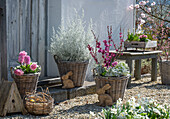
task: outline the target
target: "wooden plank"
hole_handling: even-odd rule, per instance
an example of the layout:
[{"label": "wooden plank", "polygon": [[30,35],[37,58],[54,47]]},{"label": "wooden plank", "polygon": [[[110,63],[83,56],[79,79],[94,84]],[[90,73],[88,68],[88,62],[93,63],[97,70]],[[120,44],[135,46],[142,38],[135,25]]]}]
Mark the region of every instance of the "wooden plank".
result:
[{"label": "wooden plank", "polygon": [[29,54],[30,52],[30,22],[31,22],[30,18],[31,4],[31,0],[20,0],[20,25],[19,23],[20,27],[20,32],[19,30],[20,34],[20,50],[24,50],[28,52]]},{"label": "wooden plank", "polygon": [[42,78],[45,74],[45,64],[46,66],[45,59],[45,41],[46,35],[45,31],[46,25],[45,25],[46,23],[45,19],[46,15],[45,12],[46,14],[45,10],[46,12],[46,0],[39,0],[39,4],[38,2],[39,8],[38,6],[39,12],[39,25],[38,30],[39,28],[38,35],[39,33],[38,40],[38,61],[41,66],[41,76]]},{"label": "wooden plank", "polygon": [[[62,11],[61,13],[62,9],[61,11],[62,7],[62,0],[48,0],[48,4],[47,2],[48,8],[47,6],[48,10],[46,11],[48,11],[47,15],[48,19],[47,22],[48,20],[47,33],[47,47],[50,47],[50,43],[52,41],[50,40],[52,35],[52,27],[54,27],[57,31],[58,29],[58,28],[61,24],[61,19]],[[53,77],[59,76],[59,73],[58,69],[57,64],[56,64],[54,59],[50,52],[47,52],[47,76],[55,76]],[[54,12],[55,10],[55,16],[54,14],[53,10]]]},{"label": "wooden plank", "polygon": [[61,80],[59,76],[58,78],[55,78],[45,79],[38,82],[38,86],[43,86],[52,85],[61,84]]},{"label": "wooden plank", "polygon": [[31,39],[30,37],[31,41],[31,47],[30,51],[31,50],[30,54],[32,59],[32,61],[36,61],[37,63],[38,59],[38,29],[39,31],[38,26],[38,17],[39,19],[38,14],[38,0],[32,0],[31,7]]},{"label": "wooden plank", "polygon": [[[1,79],[1,47],[0,50],[0,84],[2,82]],[[2,8],[0,8],[0,26],[1,26],[1,21],[2,17],[1,19],[2,15]],[[1,40],[1,32],[0,33],[0,42]],[[1,46],[3,44],[0,44],[0,48]],[[0,27],[0,31],[1,31],[1,27]]]},{"label": "wooden plank", "polygon": [[7,29],[8,47],[9,45],[8,55],[9,53],[9,59],[17,59],[17,55],[18,55],[20,49],[19,48],[19,31],[18,33],[19,29],[19,0],[7,0],[7,26],[8,26]]},{"label": "wooden plank", "polygon": [[6,33],[7,35],[6,22],[6,17],[7,19],[6,14],[6,0],[1,0],[0,9],[1,7],[1,12],[0,17],[1,15],[0,20],[0,29],[3,29],[1,30],[0,41],[1,43],[0,44],[1,58],[0,56],[1,60],[1,68],[0,66],[1,70],[1,75],[0,80],[8,80],[7,77],[8,72],[7,68],[8,66],[8,62],[7,47],[8,49],[7,44],[7,37]]}]

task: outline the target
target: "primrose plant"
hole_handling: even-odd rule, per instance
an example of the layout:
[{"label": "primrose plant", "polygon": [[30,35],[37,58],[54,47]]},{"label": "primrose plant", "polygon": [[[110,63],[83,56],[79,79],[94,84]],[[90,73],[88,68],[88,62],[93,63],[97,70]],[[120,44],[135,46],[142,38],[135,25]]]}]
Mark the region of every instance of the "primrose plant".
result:
[{"label": "primrose plant", "polygon": [[[96,45],[94,49],[91,45],[88,45],[88,49],[89,49],[91,55],[95,61],[96,65],[97,64],[95,75],[106,76],[119,76],[117,77],[123,76],[127,76],[129,73],[129,69],[126,63],[116,61],[119,56],[124,54],[122,54],[123,48],[122,50],[122,45],[124,41],[122,36],[121,29],[120,30],[120,46],[117,46],[112,38],[112,27],[107,26],[109,27],[107,27],[108,36],[108,40],[103,40],[104,48],[102,47],[101,43],[95,35],[93,31],[94,38],[96,41]],[[112,46],[115,50],[115,52],[111,52],[110,50]],[[103,60],[100,61],[98,60],[102,58]]]},{"label": "primrose plant", "polygon": [[31,59],[29,55],[27,55],[27,52],[23,51],[22,50],[19,54],[18,58],[18,62],[20,65],[15,67],[14,70],[15,75],[21,76],[22,75],[32,73],[36,73],[41,71],[41,68],[38,64],[37,66],[37,62],[31,62]]}]

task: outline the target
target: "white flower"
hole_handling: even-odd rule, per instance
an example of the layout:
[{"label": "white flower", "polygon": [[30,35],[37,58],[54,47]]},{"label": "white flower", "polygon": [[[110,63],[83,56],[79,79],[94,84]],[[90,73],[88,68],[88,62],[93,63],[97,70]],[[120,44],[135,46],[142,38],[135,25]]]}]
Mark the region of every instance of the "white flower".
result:
[{"label": "white flower", "polygon": [[141,19],[140,20],[140,25],[144,24],[145,22],[145,20]]},{"label": "white flower", "polygon": [[151,8],[147,8],[147,12],[151,12]]},{"label": "white flower", "polygon": [[144,18],[147,16],[143,13],[141,13],[141,17]]},{"label": "white flower", "polygon": [[140,5],[146,5],[146,2],[144,1],[139,2]]},{"label": "white flower", "polygon": [[95,116],[95,113],[91,111],[90,110],[90,115]]},{"label": "white flower", "polygon": [[146,1],[146,3],[149,3],[149,1]]},{"label": "white flower", "polygon": [[156,5],[156,2],[152,2],[151,5],[152,6]]},{"label": "white flower", "polygon": [[136,4],[135,7],[136,8],[138,9],[139,8],[139,4]]},{"label": "white flower", "polygon": [[153,108],[153,111],[158,114],[161,115],[161,114],[159,110],[155,108]]},{"label": "white flower", "polygon": [[134,9],[133,8],[133,5],[132,4],[127,8],[130,10]]},{"label": "white flower", "polygon": [[113,108],[111,109],[111,113],[117,114],[117,109]]}]

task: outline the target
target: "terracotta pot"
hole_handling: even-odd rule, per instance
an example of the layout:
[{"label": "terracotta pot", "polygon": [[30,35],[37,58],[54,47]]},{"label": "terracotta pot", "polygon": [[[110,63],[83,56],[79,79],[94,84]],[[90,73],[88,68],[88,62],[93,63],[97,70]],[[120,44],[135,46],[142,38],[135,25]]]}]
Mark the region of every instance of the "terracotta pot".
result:
[{"label": "terracotta pot", "polygon": [[97,90],[101,88],[106,84],[110,84],[111,88],[105,92],[107,93],[105,94],[109,94],[112,98],[113,102],[116,102],[120,97],[123,101],[125,90],[127,86],[128,81],[128,77],[106,77],[96,76],[95,78],[96,86],[96,90]]},{"label": "terracotta pot", "polygon": [[40,72],[36,73],[25,74],[21,76],[15,75],[13,69],[15,68],[11,67],[10,72],[11,70],[11,75],[17,85],[17,87],[22,98],[26,95],[26,92],[31,92],[31,93],[36,91],[37,87],[37,83],[40,75]]}]

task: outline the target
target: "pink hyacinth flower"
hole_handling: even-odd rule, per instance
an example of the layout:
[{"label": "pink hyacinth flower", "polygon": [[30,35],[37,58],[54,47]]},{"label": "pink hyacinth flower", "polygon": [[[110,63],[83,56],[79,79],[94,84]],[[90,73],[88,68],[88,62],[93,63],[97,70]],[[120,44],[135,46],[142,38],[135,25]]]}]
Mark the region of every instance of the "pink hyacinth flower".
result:
[{"label": "pink hyacinth flower", "polygon": [[24,61],[24,56],[19,56],[18,58],[18,62],[22,64]]},{"label": "pink hyacinth flower", "polygon": [[29,55],[27,55],[26,57],[25,55],[24,62],[27,66],[28,65],[30,64],[31,60]]},{"label": "pink hyacinth flower", "polygon": [[17,69],[14,71],[15,75],[16,75],[20,76],[24,74],[24,73],[21,69]]},{"label": "pink hyacinth flower", "polygon": [[116,61],[112,63],[113,68],[114,67],[119,63]]},{"label": "pink hyacinth flower", "polygon": [[26,56],[27,54],[27,52],[23,51],[22,50],[19,54],[19,56]]},{"label": "pink hyacinth flower", "polygon": [[30,67],[30,68],[32,71],[36,70],[37,66],[37,64],[36,63],[32,63]]}]

